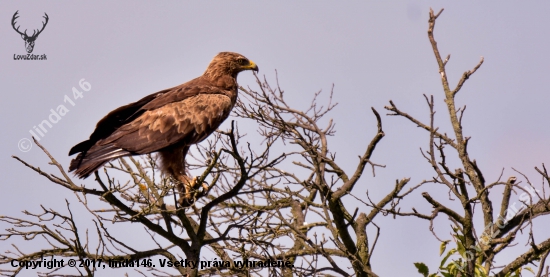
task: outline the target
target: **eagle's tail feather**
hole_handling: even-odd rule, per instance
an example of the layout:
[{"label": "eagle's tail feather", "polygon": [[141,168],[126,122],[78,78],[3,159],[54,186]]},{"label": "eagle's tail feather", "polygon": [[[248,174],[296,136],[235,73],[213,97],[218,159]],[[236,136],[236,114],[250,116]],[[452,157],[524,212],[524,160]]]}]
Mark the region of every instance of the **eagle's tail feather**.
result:
[{"label": "eagle's tail feather", "polygon": [[104,164],[109,161],[124,156],[130,155],[132,154],[128,151],[120,148],[112,144],[100,146],[96,145],[86,151],[79,153],[77,157],[71,161],[69,168],[69,172],[75,171],[74,174],[82,179],[86,178]]}]

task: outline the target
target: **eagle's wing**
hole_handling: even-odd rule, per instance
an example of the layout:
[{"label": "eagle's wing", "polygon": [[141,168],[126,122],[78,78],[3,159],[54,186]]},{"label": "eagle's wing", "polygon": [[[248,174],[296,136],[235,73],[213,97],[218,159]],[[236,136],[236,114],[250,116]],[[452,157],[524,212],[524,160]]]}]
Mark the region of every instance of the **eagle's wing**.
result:
[{"label": "eagle's wing", "polygon": [[[213,85],[205,79],[198,77],[188,82],[178,86],[160,91],[147,96],[137,101],[118,108],[112,111],[98,122],[94,131],[91,135],[89,140],[84,141],[72,147],[69,152],[69,156],[81,152],[85,152],[100,140],[107,138],[120,127],[132,121],[141,115],[146,111],[156,109],[168,104],[181,101],[187,98],[195,96],[199,94],[222,94],[225,92],[218,87]],[[221,82],[225,81],[221,77]]]},{"label": "eagle's wing", "polygon": [[77,153],[84,152],[91,148],[97,141],[105,138],[112,134],[116,129],[132,120],[143,113],[142,107],[158,97],[170,91],[172,89],[167,89],[147,96],[137,101],[120,107],[112,111],[98,122],[94,131],[90,136],[89,140],[84,141],[72,147],[69,152],[69,156]]},{"label": "eagle's wing", "polygon": [[81,153],[71,162],[69,171],[76,170],[75,174],[82,178],[86,177],[106,162],[113,159],[127,155],[151,153],[166,148],[183,141],[189,145],[201,141],[214,131],[229,114],[234,102],[223,90],[198,78],[181,85],[146,97],[139,101],[122,107],[110,113],[98,123],[96,129],[88,141],[82,142],[71,149],[70,153]]},{"label": "eagle's wing", "polygon": [[120,127],[107,138],[97,143],[98,146],[113,145],[130,152],[134,154],[144,154],[158,151],[183,142],[188,145],[200,142],[217,129],[217,128],[228,116],[233,106],[234,102],[227,96],[223,94],[200,94],[195,96],[187,98],[181,101],[169,103],[156,109],[146,111],[140,116],[131,122]]}]

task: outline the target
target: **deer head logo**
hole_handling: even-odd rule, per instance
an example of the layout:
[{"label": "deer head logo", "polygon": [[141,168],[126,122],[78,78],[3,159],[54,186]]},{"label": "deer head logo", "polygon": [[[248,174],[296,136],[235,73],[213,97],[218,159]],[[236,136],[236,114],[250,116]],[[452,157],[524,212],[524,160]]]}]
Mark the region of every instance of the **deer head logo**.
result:
[{"label": "deer head logo", "polygon": [[45,22],[42,22],[43,26],[40,30],[36,29],[37,30],[33,30],[33,34],[31,36],[27,35],[27,31],[26,29],[23,33],[18,30],[20,26],[16,27],[16,19],[19,18],[18,12],[17,10],[13,16],[13,17],[11,22],[12,26],[17,33],[19,33],[25,42],[26,51],[31,54],[34,48],[35,42],[35,41],[38,36],[44,29],[48,22],[49,18],[47,14],[45,12],[45,16],[42,16],[45,18]]}]

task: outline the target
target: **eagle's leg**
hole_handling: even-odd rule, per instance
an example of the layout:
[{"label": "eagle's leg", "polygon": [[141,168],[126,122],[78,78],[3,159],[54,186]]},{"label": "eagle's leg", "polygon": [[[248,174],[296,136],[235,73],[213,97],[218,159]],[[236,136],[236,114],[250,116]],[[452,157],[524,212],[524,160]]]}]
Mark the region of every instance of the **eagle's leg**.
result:
[{"label": "eagle's leg", "polygon": [[179,200],[180,204],[188,201],[191,196],[192,180],[187,176],[185,166],[185,157],[188,151],[189,147],[187,146],[180,146],[178,147],[171,147],[167,149],[160,151],[159,152],[161,159],[161,168],[164,173],[174,178],[178,183],[176,187],[179,192]]},{"label": "eagle's leg", "polygon": [[[159,151],[161,158],[162,171],[166,174],[168,174],[174,178],[178,183],[176,187],[179,192],[179,203],[183,206],[188,206],[192,204],[195,199],[193,199],[194,191],[198,189],[197,177],[191,178],[186,174],[185,161],[185,157],[189,149],[189,146],[185,146],[181,147],[177,147]],[[205,188],[204,182],[201,187]]]}]

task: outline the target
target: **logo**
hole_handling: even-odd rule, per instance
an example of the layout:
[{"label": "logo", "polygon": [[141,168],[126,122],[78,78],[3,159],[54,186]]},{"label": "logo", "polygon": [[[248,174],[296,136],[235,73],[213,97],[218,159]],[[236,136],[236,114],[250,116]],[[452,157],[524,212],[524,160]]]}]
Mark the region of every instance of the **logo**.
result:
[{"label": "logo", "polygon": [[37,38],[42,32],[46,26],[49,20],[49,16],[45,13],[43,25],[40,29],[34,29],[32,34],[30,37],[27,33],[27,29],[23,32],[19,31],[20,26],[15,27],[17,23],[16,20],[20,17],[17,10],[12,17],[11,24],[13,28],[21,37],[25,42],[25,48],[28,54],[24,55],[18,55],[14,54],[14,60],[46,60],[46,54],[38,55],[30,54],[34,51],[35,42]]}]

